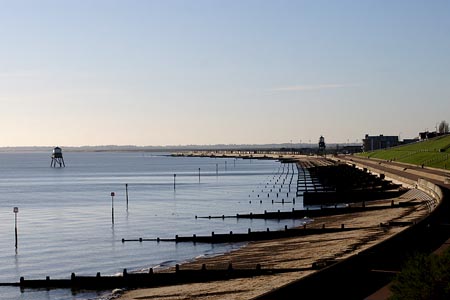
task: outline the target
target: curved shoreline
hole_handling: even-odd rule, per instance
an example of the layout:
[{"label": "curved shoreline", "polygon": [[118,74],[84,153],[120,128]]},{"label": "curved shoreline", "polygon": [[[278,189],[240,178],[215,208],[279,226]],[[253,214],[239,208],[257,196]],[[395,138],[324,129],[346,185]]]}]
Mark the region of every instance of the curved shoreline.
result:
[{"label": "curved shoreline", "polygon": [[[425,218],[429,213],[425,207],[420,211],[413,211],[407,212],[407,208],[403,208],[402,213],[390,214],[385,212],[368,214],[360,213],[347,215],[317,218],[315,223],[319,226],[326,224],[331,227],[331,223],[338,226],[346,222],[365,226],[369,229],[363,232],[339,234],[326,234],[320,237],[315,236],[290,238],[285,239],[250,243],[243,248],[220,256],[195,260],[182,265],[181,268],[197,268],[203,264],[215,267],[224,267],[231,262],[237,266],[246,266],[259,263],[263,266],[273,266],[289,268],[308,266],[327,257],[344,261],[353,256],[403,231],[406,228],[396,227],[387,229],[379,227],[380,221],[388,222],[390,220],[417,220]],[[189,297],[199,299],[223,299],[228,296],[234,299],[248,299],[264,297],[314,273],[316,271],[304,271],[283,274],[260,276],[248,279],[233,279],[225,281],[189,284],[166,287],[136,290],[127,292],[118,299],[188,299]],[[289,156],[288,160],[297,158]]]}]

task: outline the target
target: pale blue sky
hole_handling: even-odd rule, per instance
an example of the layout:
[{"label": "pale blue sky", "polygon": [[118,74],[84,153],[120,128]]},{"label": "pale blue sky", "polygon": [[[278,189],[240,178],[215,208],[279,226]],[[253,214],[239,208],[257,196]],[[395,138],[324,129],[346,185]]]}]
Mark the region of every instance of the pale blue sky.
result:
[{"label": "pale blue sky", "polygon": [[433,130],[440,120],[450,121],[450,1],[367,1],[363,0],[345,1],[262,1],[136,1],[131,0],[39,1],[0,1],[0,146],[51,145],[69,146],[114,144],[123,145],[182,145],[186,144],[316,142],[321,134],[329,142],[361,141],[365,134],[400,135],[401,139],[415,137],[420,130]]}]

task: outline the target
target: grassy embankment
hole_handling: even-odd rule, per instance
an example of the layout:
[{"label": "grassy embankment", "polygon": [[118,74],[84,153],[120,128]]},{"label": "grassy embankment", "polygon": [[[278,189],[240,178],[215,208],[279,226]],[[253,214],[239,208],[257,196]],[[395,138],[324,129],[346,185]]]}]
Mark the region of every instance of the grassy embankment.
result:
[{"label": "grassy embankment", "polygon": [[361,156],[401,162],[431,167],[445,169],[450,169],[450,162],[449,158],[450,150],[450,135],[446,135],[444,136],[438,137],[424,141],[417,142],[412,144],[404,145],[387,149],[368,152],[357,154]]}]

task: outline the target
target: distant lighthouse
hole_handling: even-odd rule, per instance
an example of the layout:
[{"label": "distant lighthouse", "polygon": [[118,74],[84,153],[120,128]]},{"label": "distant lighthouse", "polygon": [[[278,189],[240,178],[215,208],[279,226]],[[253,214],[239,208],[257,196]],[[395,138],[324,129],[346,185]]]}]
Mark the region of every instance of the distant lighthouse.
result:
[{"label": "distant lighthouse", "polygon": [[56,167],[58,164],[59,166],[60,167],[65,167],[65,165],[62,153],[62,149],[60,147],[56,147],[53,149],[52,156],[51,167]]},{"label": "distant lighthouse", "polygon": [[326,150],[325,139],[323,136],[320,136],[319,141],[318,154],[320,155],[324,155],[326,154]]}]

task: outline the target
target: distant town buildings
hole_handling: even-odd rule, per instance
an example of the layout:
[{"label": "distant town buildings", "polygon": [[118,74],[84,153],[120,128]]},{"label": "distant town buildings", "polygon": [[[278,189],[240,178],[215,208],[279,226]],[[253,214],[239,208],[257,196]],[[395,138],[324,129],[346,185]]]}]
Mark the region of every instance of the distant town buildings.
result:
[{"label": "distant town buildings", "polygon": [[399,141],[399,137],[397,136],[385,136],[381,134],[378,136],[370,136],[366,134],[364,139],[363,140],[363,151],[367,152],[368,151],[372,151],[380,149],[384,149],[400,145]]},{"label": "distant town buildings", "polygon": [[441,134],[435,131],[433,132],[425,131],[423,132],[419,132],[419,136],[420,140],[425,140],[436,137],[440,135],[441,135]]},{"label": "distant town buildings", "polygon": [[347,145],[343,146],[340,152],[341,153],[347,154],[351,154],[358,153],[362,151],[362,147],[359,143],[358,145]]},{"label": "distant town buildings", "polygon": [[414,143],[419,141],[419,138],[412,138],[410,139],[403,139],[403,141],[401,141],[401,144],[404,144],[402,145],[407,144]]}]

